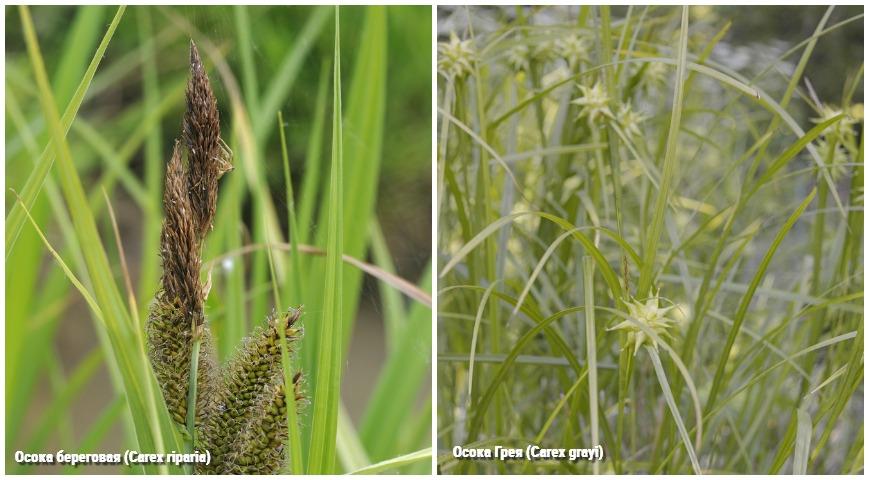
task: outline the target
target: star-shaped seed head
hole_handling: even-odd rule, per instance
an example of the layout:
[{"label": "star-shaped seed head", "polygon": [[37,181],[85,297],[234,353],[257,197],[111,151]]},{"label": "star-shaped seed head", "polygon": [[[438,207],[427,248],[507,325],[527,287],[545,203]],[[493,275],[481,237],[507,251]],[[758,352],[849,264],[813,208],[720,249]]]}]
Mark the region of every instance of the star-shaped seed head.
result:
[{"label": "star-shaped seed head", "polygon": [[472,44],[472,40],[461,40],[454,32],[450,32],[450,41],[438,43],[438,70],[449,79],[458,79],[472,73],[473,69],[473,64],[477,56]]},{"label": "star-shaped seed head", "polygon": [[634,111],[629,103],[621,105],[619,110],[616,115],[616,121],[629,136],[641,136],[642,132],[639,125],[648,118],[643,113]]},{"label": "star-shaped seed head", "polygon": [[517,72],[529,70],[529,50],[527,46],[522,43],[511,48],[507,53],[507,62],[513,70]]},{"label": "star-shaped seed head", "polygon": [[657,351],[657,343],[637,324],[639,323],[647,327],[659,337],[670,337],[669,329],[677,323],[676,319],[669,317],[668,313],[676,307],[672,306],[662,308],[658,305],[660,298],[657,294],[643,301],[633,298],[629,301],[624,302],[628,310],[628,315],[632,320],[626,320],[608,329],[608,331],[617,330],[624,330],[628,332],[628,345],[634,344],[634,355],[636,355],[639,349],[647,340]]},{"label": "star-shaped seed head", "polygon": [[833,180],[836,181],[845,176],[848,171],[848,154],[845,148],[837,140],[825,138],[820,138],[817,143],[817,149],[822,158],[826,163]]},{"label": "star-shaped seed head", "polygon": [[598,82],[591,88],[584,85],[577,85],[581,92],[581,96],[571,101],[571,103],[581,106],[581,110],[578,115],[577,119],[586,118],[591,128],[596,121],[607,118],[613,118],[613,114],[608,105],[610,99],[602,86],[601,82]]},{"label": "star-shaped seed head", "polygon": [[[850,110],[842,118],[826,128],[824,134],[826,138],[830,138],[841,141],[845,140],[854,134],[854,130],[853,126],[859,121],[853,116]],[[818,117],[811,118],[812,122],[819,124],[829,120],[843,113],[842,109],[831,105],[825,104],[818,109]]]},{"label": "star-shaped seed head", "polygon": [[591,47],[591,43],[587,38],[572,34],[562,38],[558,39],[555,44],[555,48],[558,55],[565,59],[572,68],[580,63],[589,61],[589,51]]}]

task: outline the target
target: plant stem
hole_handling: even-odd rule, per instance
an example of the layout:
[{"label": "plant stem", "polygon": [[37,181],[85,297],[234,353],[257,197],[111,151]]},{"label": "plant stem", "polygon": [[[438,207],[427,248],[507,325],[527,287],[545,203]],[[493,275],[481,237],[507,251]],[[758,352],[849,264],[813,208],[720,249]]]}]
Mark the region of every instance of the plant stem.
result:
[{"label": "plant stem", "polygon": [[[188,438],[185,444],[185,452],[193,453],[196,443],[195,421],[196,415],[197,385],[199,356],[202,336],[201,337],[202,326],[193,326],[194,331],[189,374],[186,419],[186,426],[188,433]],[[188,466],[191,472],[194,467]]]},{"label": "plant stem", "polygon": [[[586,350],[588,374],[591,439],[591,447],[593,448],[599,444],[598,425],[598,400],[597,367],[596,336],[593,279],[595,264],[591,256],[584,256],[583,260],[584,276],[584,281],[583,285],[585,298],[585,312]],[[599,474],[599,461],[592,462],[593,474]]]}]

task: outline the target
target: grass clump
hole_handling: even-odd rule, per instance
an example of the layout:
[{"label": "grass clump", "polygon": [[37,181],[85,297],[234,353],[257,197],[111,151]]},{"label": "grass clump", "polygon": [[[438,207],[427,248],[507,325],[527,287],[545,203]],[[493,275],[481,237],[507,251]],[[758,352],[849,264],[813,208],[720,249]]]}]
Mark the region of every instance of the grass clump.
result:
[{"label": "grass clump", "polygon": [[[431,409],[427,375],[430,341],[429,244],[410,226],[427,219],[429,196],[418,184],[429,177],[429,115],[418,108],[418,97],[430,98],[430,66],[409,54],[429,50],[429,7],[120,7],[20,7],[7,15],[6,95],[10,121],[6,142],[7,226],[7,297],[19,300],[7,303],[7,471],[19,473],[184,473],[182,466],[20,465],[12,461],[15,450],[180,452],[208,448],[213,452],[209,472],[252,473],[429,472]],[[189,39],[194,39],[201,57],[190,66]],[[358,48],[340,49],[342,35]]]},{"label": "grass clump", "polygon": [[[863,356],[863,114],[860,59],[835,47],[859,27],[862,11],[849,8],[796,8],[785,11],[731,7],[570,7],[440,8],[438,144],[439,305],[438,320],[438,462],[443,473],[672,473],[852,473],[862,471],[863,430],[849,419],[862,416],[863,372],[855,355]],[[532,441],[544,448],[605,448],[603,463],[461,461],[449,454],[454,445],[523,447]],[[775,31],[773,15],[813,22],[801,38]],[[748,54],[746,62],[734,62],[734,50]]]}]

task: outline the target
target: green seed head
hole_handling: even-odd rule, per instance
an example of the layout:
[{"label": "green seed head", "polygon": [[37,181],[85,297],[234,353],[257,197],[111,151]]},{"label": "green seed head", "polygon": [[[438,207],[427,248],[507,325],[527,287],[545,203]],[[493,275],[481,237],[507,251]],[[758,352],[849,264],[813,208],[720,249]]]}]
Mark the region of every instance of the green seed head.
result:
[{"label": "green seed head", "polygon": [[460,40],[458,36],[453,32],[451,32],[449,41],[438,43],[438,70],[449,79],[460,79],[472,73],[473,69],[473,64],[476,60],[477,56],[472,44],[471,40]]},{"label": "green seed head", "polygon": [[633,110],[630,103],[620,104],[620,108],[615,117],[616,121],[625,132],[630,136],[641,137],[642,133],[640,126],[647,118],[644,114]]},{"label": "green seed head", "polygon": [[585,118],[588,122],[591,128],[595,122],[609,118],[613,118],[613,114],[608,105],[610,99],[605,91],[601,82],[597,82],[591,88],[581,84],[577,85],[581,92],[581,96],[571,101],[571,103],[582,107],[577,118],[581,119]]},{"label": "green seed head", "polygon": [[660,297],[656,294],[642,302],[633,298],[629,301],[624,302],[628,310],[628,315],[632,320],[625,320],[607,330],[624,330],[628,332],[628,345],[634,344],[634,352],[635,356],[640,348],[648,339],[651,345],[657,349],[657,344],[637,323],[641,324],[647,327],[660,337],[670,337],[669,329],[678,321],[668,316],[674,306],[659,308]]},{"label": "green seed head", "polygon": [[508,50],[506,59],[509,66],[516,72],[525,71],[529,71],[529,50],[527,46],[523,44],[519,44]]},{"label": "green seed head", "polygon": [[563,38],[559,38],[555,44],[555,49],[558,55],[566,60],[571,68],[575,67],[581,63],[589,61],[589,53],[591,46],[591,42],[586,37],[582,37],[575,34],[571,34]]},{"label": "green seed head", "polygon": [[[221,388],[216,401],[215,414],[204,423],[202,435],[216,460],[213,472],[257,473],[250,470],[239,471],[241,461],[245,458],[254,458],[272,448],[261,445],[263,434],[247,431],[252,428],[263,429],[263,413],[274,405],[283,404],[284,400],[283,393],[284,381],[281,356],[280,329],[283,329],[288,352],[293,352],[293,346],[303,333],[296,325],[302,313],[302,308],[295,308],[280,314],[272,314],[265,327],[258,328],[245,340],[237,353],[225,368]],[[274,439],[282,445],[287,440],[286,419],[284,415],[284,428],[277,431]],[[301,375],[297,374],[293,380],[297,398],[301,401]],[[270,460],[267,464],[277,469],[281,462],[273,465]],[[267,468],[259,463],[256,468]],[[279,387],[282,393],[277,394]]]},{"label": "green seed head", "polygon": [[[860,110],[853,108],[845,112],[845,115],[838,121],[833,124],[826,129],[824,134],[827,140],[844,141],[855,135],[853,126],[859,121],[853,115]],[[815,123],[822,123],[844,113],[844,111],[840,108],[825,104],[818,109],[818,117],[810,119]],[[863,116],[863,106],[860,111]]]}]

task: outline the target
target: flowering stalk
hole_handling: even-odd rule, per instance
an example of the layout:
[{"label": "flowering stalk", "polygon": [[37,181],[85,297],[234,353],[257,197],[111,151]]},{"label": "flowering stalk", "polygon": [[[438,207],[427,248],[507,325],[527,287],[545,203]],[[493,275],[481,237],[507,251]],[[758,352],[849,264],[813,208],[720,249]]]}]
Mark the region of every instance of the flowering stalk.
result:
[{"label": "flowering stalk", "polygon": [[197,384],[199,357],[201,346],[201,332],[197,332],[198,328],[194,327],[194,336],[191,354],[189,380],[188,381],[188,390],[187,405],[192,406],[187,410],[186,423],[187,431],[189,436],[185,446],[186,451],[191,452],[194,450],[196,442],[195,418],[197,393]]},{"label": "flowering stalk", "polygon": [[[216,101],[196,47],[191,41],[190,52],[190,76],[186,93],[186,110],[182,126],[182,139],[176,142],[166,170],[164,198],[165,217],[161,233],[161,256],[164,272],[146,326],[150,360],[171,416],[183,431],[186,452],[204,448],[212,453],[211,465],[196,464],[195,473],[223,474],[234,473],[276,473],[283,464],[283,450],[287,437],[285,380],[281,368],[281,351],[300,338],[303,330],[295,326],[302,312],[299,308],[271,317],[267,328],[256,330],[244,343],[238,354],[225,368],[219,370],[203,306],[211,284],[200,283],[201,251],[205,237],[211,229],[216,209],[218,182],[221,176],[232,169],[231,154],[220,136],[220,120]],[[296,406],[302,398],[300,373],[295,373],[291,386]]]}]

